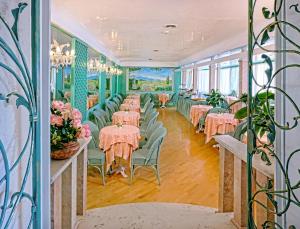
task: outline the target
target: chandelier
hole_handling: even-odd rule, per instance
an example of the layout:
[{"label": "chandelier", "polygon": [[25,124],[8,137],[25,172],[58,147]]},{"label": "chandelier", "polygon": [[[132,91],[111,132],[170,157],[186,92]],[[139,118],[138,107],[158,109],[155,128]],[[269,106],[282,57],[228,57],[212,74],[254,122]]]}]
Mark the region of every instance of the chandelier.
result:
[{"label": "chandelier", "polygon": [[73,50],[69,51],[70,44],[69,43],[60,45],[56,40],[53,40],[53,43],[51,44],[50,57],[51,65],[56,68],[63,67],[70,65],[74,62],[76,56],[75,55],[75,51]]},{"label": "chandelier", "polygon": [[91,59],[88,61],[87,68],[88,68],[88,72],[93,73],[105,72],[107,68],[106,64],[101,63],[101,61],[99,61],[99,60],[95,58],[96,59]]},{"label": "chandelier", "polygon": [[109,65],[107,65],[106,72],[107,74],[112,75],[121,75],[122,73],[122,71],[116,67]]}]

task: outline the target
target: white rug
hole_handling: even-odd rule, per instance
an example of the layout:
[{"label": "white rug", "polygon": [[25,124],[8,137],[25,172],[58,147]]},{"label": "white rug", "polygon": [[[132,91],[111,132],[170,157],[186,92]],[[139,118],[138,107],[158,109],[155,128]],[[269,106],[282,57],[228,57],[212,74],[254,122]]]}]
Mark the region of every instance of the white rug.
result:
[{"label": "white rug", "polygon": [[78,225],[78,229],[155,229],[233,229],[235,228],[230,221],[232,214],[223,214],[215,213],[216,209],[192,205],[183,204],[161,203],[135,203],[133,204],[118,205],[95,209],[88,210],[86,217],[79,221]]}]

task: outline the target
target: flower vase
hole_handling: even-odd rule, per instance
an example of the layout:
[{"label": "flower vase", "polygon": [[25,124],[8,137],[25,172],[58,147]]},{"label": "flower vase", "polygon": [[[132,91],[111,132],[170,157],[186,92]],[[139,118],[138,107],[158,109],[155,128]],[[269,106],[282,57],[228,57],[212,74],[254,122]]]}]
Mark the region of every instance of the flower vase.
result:
[{"label": "flower vase", "polygon": [[63,144],[63,148],[61,149],[51,151],[51,158],[55,160],[63,160],[67,159],[71,157],[79,150],[80,146],[80,144],[76,141],[71,141],[73,142],[65,143]]}]

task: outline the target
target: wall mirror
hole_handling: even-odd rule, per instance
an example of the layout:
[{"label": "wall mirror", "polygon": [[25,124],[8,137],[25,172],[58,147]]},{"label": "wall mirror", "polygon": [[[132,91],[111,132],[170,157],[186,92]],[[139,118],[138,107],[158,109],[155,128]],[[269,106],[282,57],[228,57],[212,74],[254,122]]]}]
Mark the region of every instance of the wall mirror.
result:
[{"label": "wall mirror", "polygon": [[74,52],[72,49],[72,37],[64,32],[60,29],[54,26],[51,26],[51,40],[50,63],[50,74],[51,96],[51,100],[63,100],[70,101],[71,93],[71,66],[76,57]]},{"label": "wall mirror", "polygon": [[87,83],[88,90],[87,99],[87,108],[89,109],[93,107],[98,104],[100,99],[99,94],[99,84],[100,86],[99,79],[101,70],[100,55],[100,54],[93,49],[92,48],[88,48],[88,55],[87,70],[88,68]]}]

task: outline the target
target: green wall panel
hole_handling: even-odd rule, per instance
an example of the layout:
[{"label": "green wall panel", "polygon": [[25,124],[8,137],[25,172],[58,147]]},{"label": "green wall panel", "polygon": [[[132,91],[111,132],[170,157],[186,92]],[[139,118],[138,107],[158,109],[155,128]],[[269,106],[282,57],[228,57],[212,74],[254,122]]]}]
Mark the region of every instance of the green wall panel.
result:
[{"label": "green wall panel", "polygon": [[[99,101],[101,108],[105,103],[106,86],[106,76],[107,78],[106,72],[102,72],[100,73],[99,84],[99,96],[100,96],[99,100],[100,102]],[[106,57],[102,55],[101,54],[100,59],[101,59],[103,64],[107,63],[106,62]]]},{"label": "green wall panel", "polygon": [[117,92],[117,76],[113,75],[112,74],[112,78],[111,83],[112,81],[111,90],[111,96],[114,96]]},{"label": "green wall panel", "polygon": [[56,76],[56,83],[55,88],[56,92],[55,94],[55,98],[58,100],[62,99],[61,93],[58,93],[60,92],[58,91],[63,92],[63,72],[62,68],[58,68],[60,69],[57,69]]},{"label": "green wall panel", "polygon": [[123,67],[122,69],[121,67],[122,73],[119,77],[118,75],[118,93],[125,95],[126,93],[126,68]]},{"label": "green wall panel", "polygon": [[74,38],[72,42],[72,47],[75,51],[75,55],[76,55],[75,61],[72,66],[72,70],[71,74],[72,84],[71,88],[72,92],[72,99],[71,97],[72,104],[75,108],[79,109],[82,114],[84,120],[86,119],[87,109],[87,65],[88,53],[88,49],[86,45],[80,41]]},{"label": "green wall panel", "polygon": [[174,92],[179,92],[179,88],[181,84],[181,70],[176,70],[174,73],[174,89],[173,87]]}]

